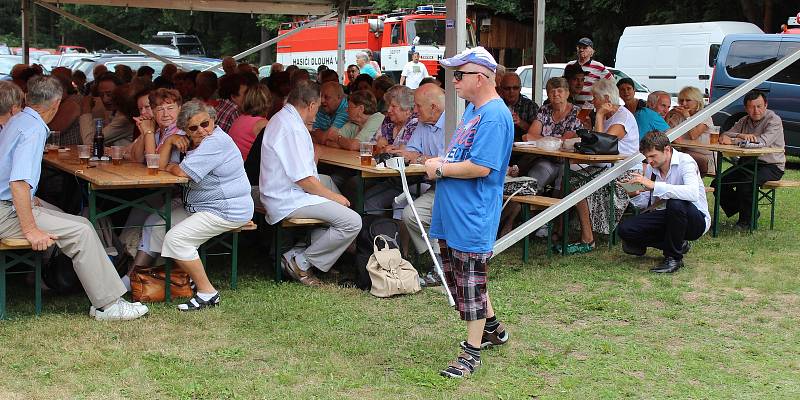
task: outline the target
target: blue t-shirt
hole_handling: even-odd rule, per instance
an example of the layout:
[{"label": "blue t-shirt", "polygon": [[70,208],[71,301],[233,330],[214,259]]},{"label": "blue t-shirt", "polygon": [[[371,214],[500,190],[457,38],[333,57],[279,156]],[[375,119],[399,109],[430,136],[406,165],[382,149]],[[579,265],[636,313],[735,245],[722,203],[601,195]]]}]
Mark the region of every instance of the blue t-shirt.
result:
[{"label": "blue t-shirt", "polygon": [[241,153],[230,136],[217,127],[212,133],[204,139],[197,148],[189,151],[179,167],[189,176],[190,181],[186,184],[183,197],[186,210],[191,213],[204,211],[209,212],[231,222],[246,222],[251,219],[254,211],[254,205],[251,195],[251,187],[245,172]]},{"label": "blue t-shirt", "polygon": [[639,139],[641,140],[648,133],[654,130],[665,132],[670,128],[661,115],[649,108],[645,107],[639,107],[634,114],[635,119],[639,129]]},{"label": "blue t-shirt", "polygon": [[362,67],[360,69],[360,74],[366,74],[373,78],[374,79],[377,75],[377,71],[369,62]]},{"label": "blue t-shirt", "polygon": [[502,99],[497,98],[476,109],[473,104],[467,106],[462,119],[449,145],[445,158],[446,162],[451,163],[469,160],[474,164],[486,167],[492,171],[485,177],[468,179],[446,178],[437,180],[430,232],[431,237],[446,240],[449,247],[463,252],[480,253],[491,252],[496,236],[501,212],[503,183],[511,152],[514,134],[514,124],[509,110]]},{"label": "blue t-shirt", "polygon": [[333,116],[327,114],[324,110],[320,109],[316,115],[313,127],[314,130],[318,129],[323,131],[328,129],[332,126],[340,130],[347,121],[348,123],[348,116],[347,112],[348,102],[345,97],[341,101],[339,106]]},{"label": "blue t-shirt", "polygon": [[35,195],[39,183],[44,146],[49,132],[49,128],[38,113],[27,107],[11,118],[3,128],[0,138],[0,200],[12,201],[10,182],[17,181],[26,181],[31,187],[31,196]]}]

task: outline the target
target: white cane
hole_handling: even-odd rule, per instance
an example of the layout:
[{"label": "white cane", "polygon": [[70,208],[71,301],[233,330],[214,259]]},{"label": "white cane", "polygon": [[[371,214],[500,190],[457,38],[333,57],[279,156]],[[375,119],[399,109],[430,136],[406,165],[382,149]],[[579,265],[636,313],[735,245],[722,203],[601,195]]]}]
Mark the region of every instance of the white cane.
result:
[{"label": "white cane", "polygon": [[446,292],[450,306],[454,306],[455,304],[453,297],[448,287],[441,267],[427,235],[424,227],[418,214],[416,209],[408,187],[405,172],[405,161],[403,157],[394,157],[385,161],[384,163],[387,167],[398,171],[400,175],[402,183],[403,191],[407,199],[426,245],[433,260],[435,270],[442,282]]}]

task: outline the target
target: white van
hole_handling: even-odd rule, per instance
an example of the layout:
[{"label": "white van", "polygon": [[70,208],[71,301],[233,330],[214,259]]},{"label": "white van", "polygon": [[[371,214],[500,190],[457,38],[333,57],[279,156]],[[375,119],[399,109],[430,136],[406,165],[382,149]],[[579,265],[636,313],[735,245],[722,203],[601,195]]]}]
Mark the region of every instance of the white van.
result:
[{"label": "white van", "polygon": [[692,23],[626,27],[618,44],[615,67],[623,70],[635,80],[641,82],[651,90],[662,90],[675,95],[685,86],[695,86],[708,95],[711,76],[722,40],[729,33],[764,33],[756,25],[744,22],[702,22]]}]

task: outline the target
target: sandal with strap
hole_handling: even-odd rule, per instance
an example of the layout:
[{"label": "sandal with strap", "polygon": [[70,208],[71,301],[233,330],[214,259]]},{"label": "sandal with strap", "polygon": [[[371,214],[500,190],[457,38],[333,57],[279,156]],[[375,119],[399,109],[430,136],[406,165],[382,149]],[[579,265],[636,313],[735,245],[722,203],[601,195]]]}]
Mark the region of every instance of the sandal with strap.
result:
[{"label": "sandal with strap", "polygon": [[578,254],[582,254],[591,252],[595,247],[595,242],[593,241],[589,243],[578,242],[567,245],[566,252],[569,255]]},{"label": "sandal with strap", "polygon": [[459,355],[455,361],[450,362],[444,370],[440,371],[440,375],[450,378],[464,378],[469,376],[475,372],[479,367],[481,362],[465,352]]},{"label": "sandal with strap", "polygon": [[184,303],[179,305],[178,308],[181,311],[196,311],[201,310],[207,308],[212,308],[217,306],[220,302],[220,297],[219,293],[218,293],[208,300],[204,300],[199,297],[196,293],[195,296],[188,301]]}]

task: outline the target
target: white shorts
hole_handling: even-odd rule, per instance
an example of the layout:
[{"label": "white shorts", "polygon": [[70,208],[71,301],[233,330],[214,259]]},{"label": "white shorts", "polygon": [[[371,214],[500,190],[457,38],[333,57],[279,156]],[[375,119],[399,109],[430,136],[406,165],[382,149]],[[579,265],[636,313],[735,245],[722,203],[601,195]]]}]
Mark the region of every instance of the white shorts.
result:
[{"label": "white shorts", "polygon": [[169,257],[177,260],[186,261],[199,259],[199,254],[197,250],[200,246],[208,240],[218,235],[240,227],[246,225],[248,222],[232,222],[208,212],[198,212],[189,215],[186,219],[182,221],[170,229],[166,234],[161,252],[162,257]]}]

